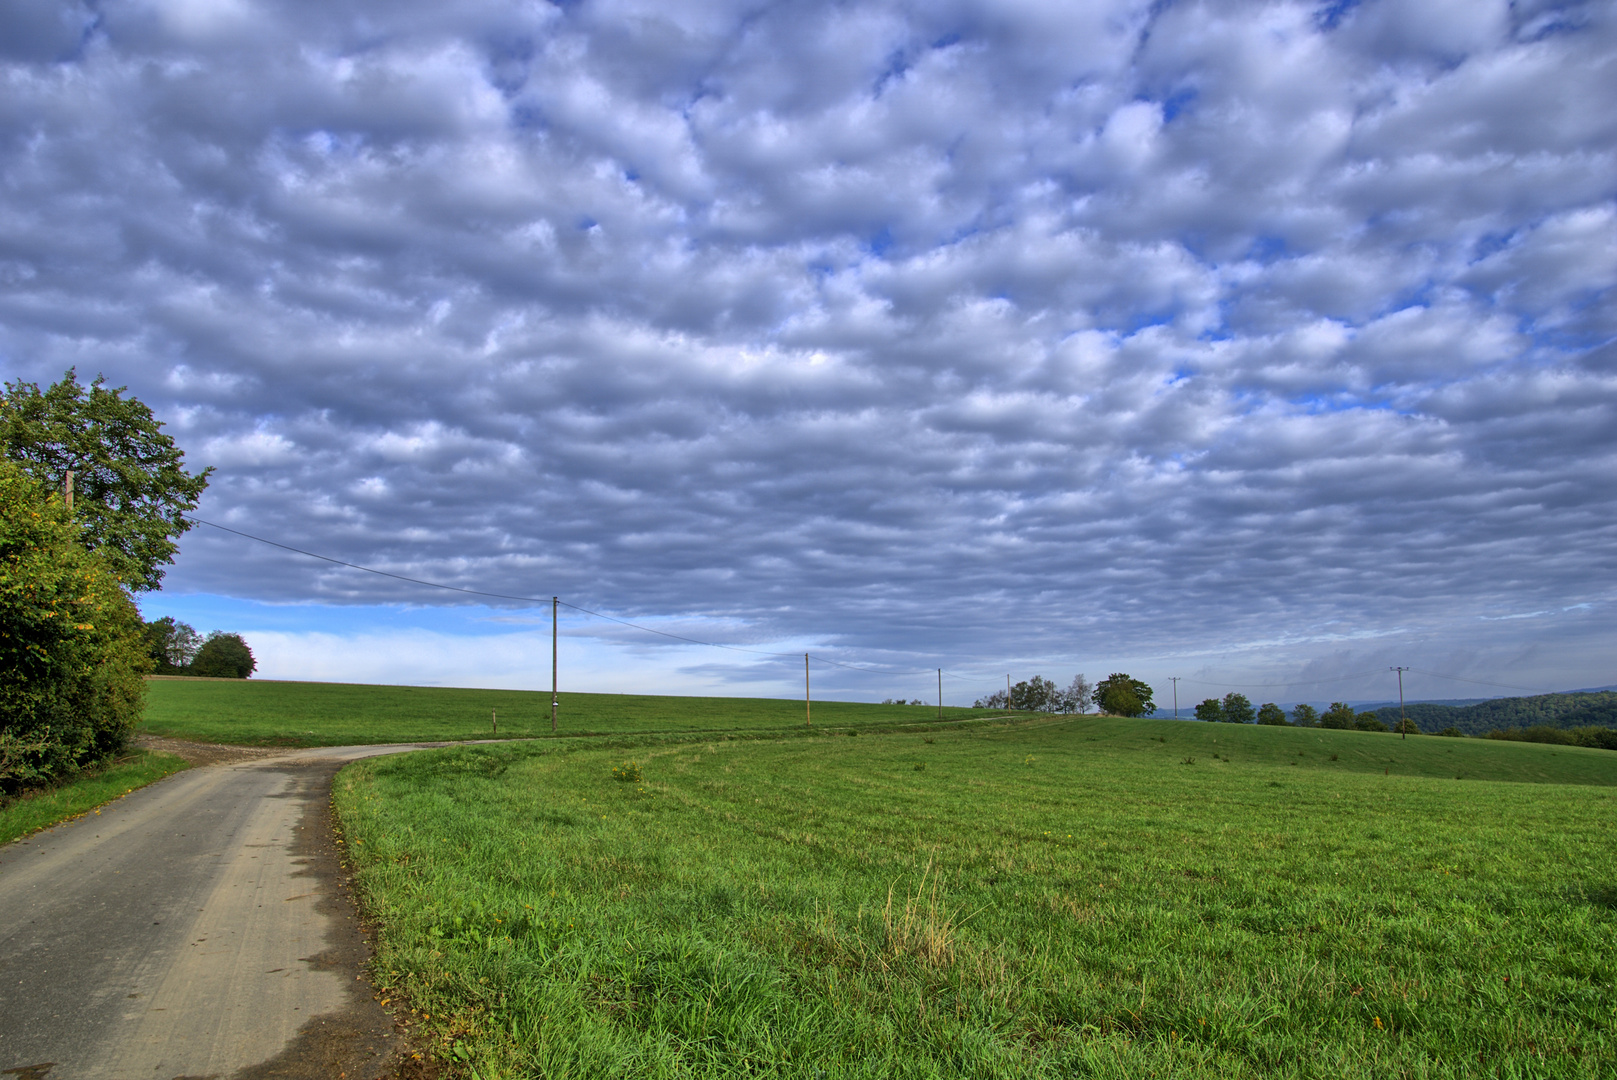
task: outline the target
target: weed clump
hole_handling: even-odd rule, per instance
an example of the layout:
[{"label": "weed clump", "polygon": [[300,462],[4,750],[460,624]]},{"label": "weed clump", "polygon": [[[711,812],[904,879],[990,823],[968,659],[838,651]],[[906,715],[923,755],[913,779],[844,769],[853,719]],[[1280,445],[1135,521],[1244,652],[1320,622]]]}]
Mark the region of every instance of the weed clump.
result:
[{"label": "weed clump", "polygon": [[613,768],[612,775],[618,782],[637,783],[643,781],[643,770],[638,762],[632,760],[621,763]]}]

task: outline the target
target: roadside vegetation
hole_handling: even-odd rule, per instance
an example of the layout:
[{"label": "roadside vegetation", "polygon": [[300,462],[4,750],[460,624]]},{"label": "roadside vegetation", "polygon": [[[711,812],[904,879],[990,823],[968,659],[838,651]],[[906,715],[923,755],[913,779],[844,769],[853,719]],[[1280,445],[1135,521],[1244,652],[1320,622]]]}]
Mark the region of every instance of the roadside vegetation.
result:
[{"label": "roadside vegetation", "polygon": [[39,830],[90,812],[132,791],[186,768],[186,761],[172,754],[136,749],[115,762],[87,770],[72,779],[54,786],[0,799],[0,846]]},{"label": "roadside vegetation", "polygon": [[334,797],[363,899],[379,926],[375,976],[454,1067],[483,1079],[540,1076],[1194,1076],[1198,1077],[1609,1076],[1617,1069],[1617,877],[1617,755],[1574,747],[1266,726],[1079,717],[991,722],[965,729],[883,734],[830,724],[798,737],[572,740],[462,748],[367,760],[339,773]]},{"label": "roadside vegetation", "polygon": [[[549,692],[291,682],[157,680],[148,684],[143,732],[168,737],[227,744],[307,746],[552,737]],[[790,730],[805,727],[804,702],[791,700],[565,693],[560,696],[558,735],[626,735],[707,731],[735,733]],[[897,707],[866,703],[813,702],[813,726],[878,728],[937,725],[940,712],[935,705]],[[944,724],[995,714],[991,709],[943,708]]]},{"label": "roadside vegetation", "polygon": [[111,761],[123,751],[143,711],[144,675],[153,664],[134,594],[157,588],[177,549],[174,539],[191,527],[183,513],[196,507],[209,473],[186,474],[182,454],[145,405],[96,379],[86,387],[71,370],[46,390],[25,381],[7,382],[0,396],[0,696],[0,797],[51,788]]}]

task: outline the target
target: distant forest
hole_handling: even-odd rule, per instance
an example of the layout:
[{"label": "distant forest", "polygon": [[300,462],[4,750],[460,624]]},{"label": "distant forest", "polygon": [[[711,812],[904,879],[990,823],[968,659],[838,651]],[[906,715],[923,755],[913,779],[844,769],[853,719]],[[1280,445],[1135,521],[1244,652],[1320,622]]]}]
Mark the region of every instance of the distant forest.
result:
[{"label": "distant forest", "polygon": [[[1405,706],[1406,714],[1422,732],[1435,733],[1452,727],[1467,735],[1479,735],[1511,728],[1548,727],[1563,730],[1590,726],[1617,727],[1617,691],[1586,693],[1556,693],[1536,696],[1494,699],[1466,706],[1414,703]],[[1377,717],[1390,728],[1399,721],[1399,706],[1391,705],[1375,710]]]}]

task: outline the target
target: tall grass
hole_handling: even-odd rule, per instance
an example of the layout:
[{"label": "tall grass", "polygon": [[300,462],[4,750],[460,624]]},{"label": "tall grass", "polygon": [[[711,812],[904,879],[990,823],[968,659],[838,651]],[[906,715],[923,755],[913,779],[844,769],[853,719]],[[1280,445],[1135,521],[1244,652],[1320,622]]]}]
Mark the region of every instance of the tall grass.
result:
[{"label": "tall grass", "polygon": [[[402,995],[445,1057],[480,1077],[569,1076],[1609,1076],[1617,1069],[1617,949],[1616,757],[1602,751],[1281,729],[1232,734],[1226,726],[1092,719],[939,734],[648,744],[637,750],[641,783],[613,779],[621,754],[572,743],[472,748],[361,762],[339,774],[336,799],[366,903],[380,924],[377,977],[390,994]],[[1435,775],[1397,775],[1393,765],[1436,770]]]}]

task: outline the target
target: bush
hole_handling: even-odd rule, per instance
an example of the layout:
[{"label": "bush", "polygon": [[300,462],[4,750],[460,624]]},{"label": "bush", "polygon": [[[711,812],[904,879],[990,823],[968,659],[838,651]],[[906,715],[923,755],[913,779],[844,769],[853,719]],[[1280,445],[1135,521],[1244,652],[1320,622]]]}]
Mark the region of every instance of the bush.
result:
[{"label": "bush", "polygon": [[101,553],[89,552],[77,542],[78,531],[58,496],[51,494],[11,462],[0,462],[0,791],[56,779],[85,766],[108,759],[124,748],[145,706],[143,674],[150,670],[143,624],[135,605]]},{"label": "bush", "polygon": [[1457,727],[1451,725],[1435,733],[1438,737],[1452,737],[1457,738],[1464,737],[1464,733]]},{"label": "bush", "polygon": [[187,669],[187,673],[194,676],[247,679],[256,669],[256,661],[249,647],[240,635],[215,631],[209,634]]}]

